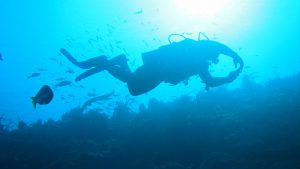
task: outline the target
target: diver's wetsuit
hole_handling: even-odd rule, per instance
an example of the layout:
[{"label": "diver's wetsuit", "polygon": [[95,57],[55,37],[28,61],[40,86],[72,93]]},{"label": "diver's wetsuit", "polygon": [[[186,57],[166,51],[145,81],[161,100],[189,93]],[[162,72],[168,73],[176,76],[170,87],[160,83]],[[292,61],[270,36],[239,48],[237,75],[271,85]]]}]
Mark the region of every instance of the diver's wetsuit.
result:
[{"label": "diver's wetsuit", "polygon": [[[126,83],[127,83],[129,91],[132,95],[139,95],[147,92],[153,89],[162,82],[176,84],[194,75],[199,75],[208,88],[217,86],[231,82],[239,75],[243,67],[243,62],[237,54],[228,47],[216,41],[206,40],[197,41],[190,39],[186,39],[179,42],[175,42],[161,47],[156,50],[145,53],[142,54],[143,64],[133,72],[131,72],[127,64],[127,60],[124,54],[109,60],[105,60],[100,63],[95,58],[82,62],[77,62],[66,50],[62,49],[61,51],[71,62],[80,67],[85,68],[90,67],[91,69],[80,75],[78,79],[80,80],[100,71],[106,70],[116,78]],[[233,58],[235,64],[239,63],[240,65],[238,69],[232,72],[226,77],[212,77],[208,70],[209,62],[217,63],[219,54],[223,54]],[[84,67],[80,65],[84,63]]]},{"label": "diver's wetsuit", "polygon": [[215,41],[207,40],[197,41],[189,39],[184,40],[179,42],[175,42],[169,45],[162,46],[157,50],[142,54],[144,64],[153,67],[160,70],[161,76],[163,76],[163,81],[168,83],[175,84],[194,75],[198,75],[208,72],[209,61],[218,62],[217,59],[218,55],[221,54],[227,55],[233,57],[237,56],[237,54],[227,47],[222,44]]}]

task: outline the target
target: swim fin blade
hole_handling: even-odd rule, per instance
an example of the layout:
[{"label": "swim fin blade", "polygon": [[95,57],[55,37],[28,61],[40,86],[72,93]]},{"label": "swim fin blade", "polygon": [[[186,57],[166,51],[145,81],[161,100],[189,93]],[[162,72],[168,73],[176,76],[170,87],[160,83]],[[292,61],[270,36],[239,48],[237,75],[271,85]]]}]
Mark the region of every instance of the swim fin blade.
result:
[{"label": "swim fin blade", "polygon": [[77,82],[88,77],[92,75],[100,72],[104,70],[104,68],[94,67],[96,68],[93,68],[88,70],[76,77],[75,81]]}]

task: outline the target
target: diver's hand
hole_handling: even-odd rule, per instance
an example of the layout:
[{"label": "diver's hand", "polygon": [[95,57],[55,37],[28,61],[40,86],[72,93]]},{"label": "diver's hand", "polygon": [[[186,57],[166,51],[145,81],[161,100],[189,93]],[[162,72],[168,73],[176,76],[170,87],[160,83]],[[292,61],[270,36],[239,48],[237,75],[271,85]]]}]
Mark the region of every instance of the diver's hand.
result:
[{"label": "diver's hand", "polygon": [[233,61],[235,66],[235,68],[237,68],[237,64],[239,64],[239,68],[240,70],[243,69],[244,65],[244,63],[240,56],[236,55],[237,56],[233,57]]},{"label": "diver's hand", "polygon": [[207,91],[211,88],[206,84],[205,89]]},{"label": "diver's hand", "polygon": [[236,70],[229,73],[229,75],[227,77],[227,82],[230,83],[235,80],[240,73],[241,73],[241,69],[240,68]]}]

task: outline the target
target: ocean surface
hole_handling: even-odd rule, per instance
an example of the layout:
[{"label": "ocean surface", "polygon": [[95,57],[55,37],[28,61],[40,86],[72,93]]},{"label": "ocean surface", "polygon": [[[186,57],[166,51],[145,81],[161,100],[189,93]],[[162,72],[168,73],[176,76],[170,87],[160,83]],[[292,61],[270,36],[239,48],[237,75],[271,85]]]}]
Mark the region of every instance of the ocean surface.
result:
[{"label": "ocean surface", "polygon": [[[41,1],[1,0],[0,6],[0,169],[65,168],[144,169],[300,169],[300,57],[299,43],[300,1],[260,0],[135,0],[131,1],[117,0],[47,0]],[[241,74],[231,83],[205,90],[205,85],[197,75],[175,85],[162,83],[153,90],[138,96],[132,96],[129,92],[126,84],[118,80],[104,70],[76,83],[75,78],[86,70],[79,68],[70,62],[59,50],[63,48],[70,52],[77,60],[81,61],[104,55],[109,59],[122,54],[126,55],[129,67],[133,71],[143,65],[141,54],[155,50],[162,46],[170,44],[168,37],[172,34],[180,34],[171,38],[171,42],[179,42],[184,37],[196,40],[208,38],[225,44],[241,56],[245,65]],[[209,69],[212,75],[223,77],[235,69],[231,59],[221,54],[218,65],[211,65]],[[30,97],[35,96],[43,85],[49,85],[55,95],[49,104],[33,106]],[[198,36],[201,31],[204,35]]]}]

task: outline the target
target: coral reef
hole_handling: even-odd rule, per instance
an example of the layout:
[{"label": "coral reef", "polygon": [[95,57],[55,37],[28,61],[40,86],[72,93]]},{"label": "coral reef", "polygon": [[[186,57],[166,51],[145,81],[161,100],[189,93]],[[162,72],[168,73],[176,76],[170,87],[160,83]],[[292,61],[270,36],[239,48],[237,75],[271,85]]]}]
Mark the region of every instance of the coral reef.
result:
[{"label": "coral reef", "polygon": [[133,112],[125,103],[119,103],[111,117],[109,117],[99,110],[91,110],[85,113],[79,108],[75,108],[66,114],[58,121],[49,120],[45,122],[39,121],[29,125],[19,121],[18,129],[11,131],[5,130],[4,125],[0,124],[0,169],[32,169],[36,168],[48,169],[52,168],[63,169],[70,168],[134,169],[266,169],[288,168],[293,169],[300,168],[300,122],[300,91],[300,73],[291,77],[272,80],[262,85],[246,79],[240,88],[232,90],[221,88],[198,94],[197,97],[183,96],[171,102],[163,102],[152,98],[147,106],[141,105],[139,112]]}]

